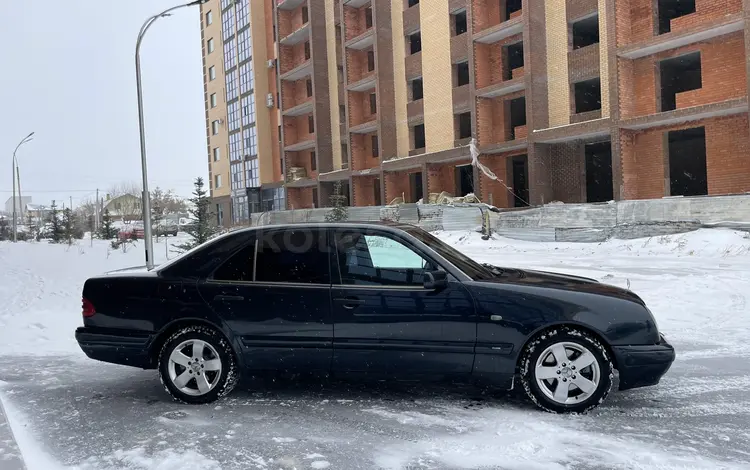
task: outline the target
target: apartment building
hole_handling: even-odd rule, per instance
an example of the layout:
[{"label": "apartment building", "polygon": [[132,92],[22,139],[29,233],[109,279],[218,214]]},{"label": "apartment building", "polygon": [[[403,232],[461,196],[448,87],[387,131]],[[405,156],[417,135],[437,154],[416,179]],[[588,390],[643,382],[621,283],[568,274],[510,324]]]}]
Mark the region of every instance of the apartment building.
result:
[{"label": "apartment building", "polygon": [[275,61],[276,53],[273,39],[274,21],[274,4],[263,0],[211,0],[201,6],[201,13],[208,162],[209,166],[209,187],[218,224],[225,226],[246,222],[251,212],[286,209],[286,199],[283,184],[279,131],[280,113],[276,102],[277,80]]},{"label": "apartment building", "polygon": [[[259,168],[269,167],[259,188],[277,188],[289,209],[325,206],[336,182],[340,182],[351,206],[383,205],[399,197],[410,203],[444,191],[458,196],[472,192],[499,207],[515,207],[559,201],[570,203],[686,195],[734,194],[750,191],[750,126],[748,116],[750,29],[750,0],[376,0],[257,0],[251,0],[252,9],[271,17],[253,19],[252,37],[264,35],[268,65],[265,96],[276,105],[266,113],[270,150],[259,150]],[[475,138],[484,172],[473,165],[469,142]],[[213,188],[214,198],[227,197],[237,204],[232,188]],[[214,162],[209,148],[213,174],[225,171],[221,161]],[[213,116],[207,100],[207,122],[210,134]],[[204,52],[208,27],[204,26]],[[215,146],[224,145],[220,134]]]}]

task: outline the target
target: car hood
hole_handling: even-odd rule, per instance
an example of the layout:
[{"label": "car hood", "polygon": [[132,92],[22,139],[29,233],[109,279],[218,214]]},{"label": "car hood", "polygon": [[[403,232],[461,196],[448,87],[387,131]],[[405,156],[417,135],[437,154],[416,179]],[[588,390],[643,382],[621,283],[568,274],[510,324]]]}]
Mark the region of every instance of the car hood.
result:
[{"label": "car hood", "polygon": [[541,271],[497,267],[500,272],[496,278],[483,282],[536,286],[544,288],[571,290],[619,298],[632,301],[645,305],[642,299],[630,290],[601,283],[594,279],[579,276]]}]

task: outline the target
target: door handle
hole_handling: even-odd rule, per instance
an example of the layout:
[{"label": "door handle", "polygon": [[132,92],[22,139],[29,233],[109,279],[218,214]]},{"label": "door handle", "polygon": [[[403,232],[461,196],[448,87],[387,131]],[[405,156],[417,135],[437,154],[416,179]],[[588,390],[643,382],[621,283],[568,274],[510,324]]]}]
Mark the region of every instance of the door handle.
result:
[{"label": "door handle", "polygon": [[333,301],[338,304],[342,304],[343,308],[350,310],[355,308],[366,303],[364,300],[353,298],[338,298]]},{"label": "door handle", "polygon": [[491,315],[490,318],[491,321],[502,321],[503,319],[503,317],[499,315]]},{"label": "door handle", "polygon": [[243,301],[246,299],[242,296],[222,295],[217,295],[214,297],[214,301],[227,302],[232,302]]}]

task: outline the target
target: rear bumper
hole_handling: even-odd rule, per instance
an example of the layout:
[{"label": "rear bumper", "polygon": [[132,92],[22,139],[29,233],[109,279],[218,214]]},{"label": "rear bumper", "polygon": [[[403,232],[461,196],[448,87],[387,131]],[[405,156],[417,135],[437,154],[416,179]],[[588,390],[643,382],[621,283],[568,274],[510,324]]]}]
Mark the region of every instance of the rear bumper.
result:
[{"label": "rear bumper", "polygon": [[669,370],[676,356],[674,349],[662,335],[660,341],[657,345],[633,346],[626,346],[612,347],[617,364],[620,377],[619,389],[624,390],[658,384],[663,375]]},{"label": "rear bumper", "polygon": [[105,362],[148,369],[154,367],[149,353],[153,335],[145,334],[135,334],[118,330],[110,330],[98,328],[78,327],[75,333],[75,337],[80,347],[89,358]]}]

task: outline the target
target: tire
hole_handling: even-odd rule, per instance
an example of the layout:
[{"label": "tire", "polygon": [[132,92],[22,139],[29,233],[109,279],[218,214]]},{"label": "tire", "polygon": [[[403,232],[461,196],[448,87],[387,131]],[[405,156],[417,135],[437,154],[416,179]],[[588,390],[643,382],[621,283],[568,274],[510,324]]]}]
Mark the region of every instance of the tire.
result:
[{"label": "tire", "polygon": [[[231,392],[239,380],[239,372],[233,350],[229,342],[221,333],[210,327],[196,325],[183,328],[171,335],[164,344],[159,354],[158,369],[161,381],[167,392],[177,401],[189,404],[205,404],[218,400]],[[196,345],[202,345],[202,353],[198,358],[196,349]],[[201,379],[201,386],[197,383]]]},{"label": "tire", "polygon": [[611,390],[614,375],[613,366],[607,350],[598,339],[587,332],[571,327],[563,326],[544,332],[529,342],[522,353],[520,365],[520,379],[527,396],[540,408],[546,411],[556,413],[585,413],[602,403]]}]

